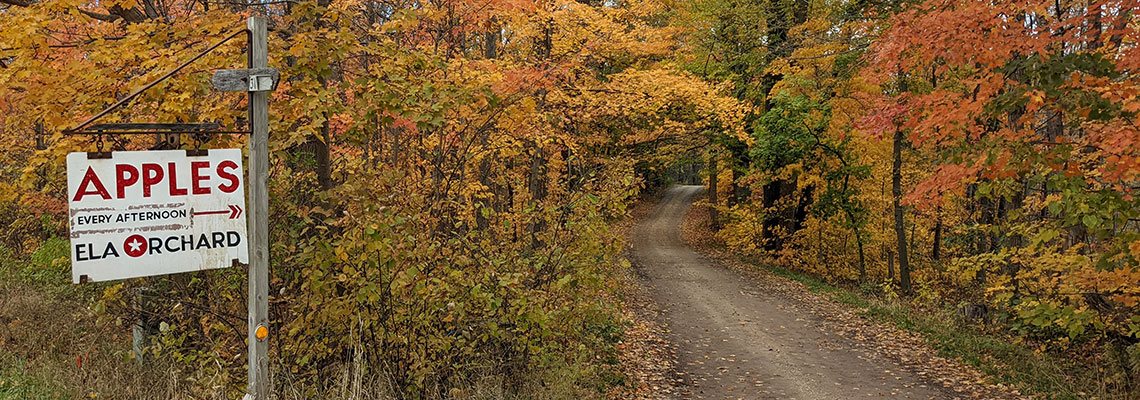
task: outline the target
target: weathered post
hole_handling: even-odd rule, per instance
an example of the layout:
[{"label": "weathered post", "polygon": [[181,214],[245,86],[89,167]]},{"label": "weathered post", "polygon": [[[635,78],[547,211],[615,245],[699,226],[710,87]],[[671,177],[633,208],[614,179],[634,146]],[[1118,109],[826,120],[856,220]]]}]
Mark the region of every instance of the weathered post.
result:
[{"label": "weathered post", "polygon": [[[249,239],[248,304],[249,317],[248,324],[248,394],[255,400],[265,400],[269,398],[270,388],[270,375],[267,355],[268,345],[268,279],[269,253],[268,211],[268,192],[267,181],[269,160],[268,149],[268,101],[269,91],[251,86],[249,93],[249,117],[251,125],[251,134],[249,142],[249,193],[248,235]],[[267,20],[259,17],[250,17],[247,23],[249,34],[249,69],[268,67],[267,32]]]},{"label": "weathered post", "polygon": [[[265,18],[250,17],[246,29],[234,32],[201,53],[96,114],[75,128],[62,131],[66,135],[96,134],[96,152],[72,152],[67,157],[69,208],[72,216],[68,227],[84,224],[89,240],[79,243],[73,229],[71,258],[73,284],[232,267],[248,261],[248,385],[245,399],[268,400],[271,390],[268,357],[268,277],[269,255],[268,206],[268,96],[278,83],[279,71],[268,67],[267,22]],[[240,149],[128,151],[103,152],[102,136],[119,134],[194,135],[248,133],[244,131],[221,131],[218,123],[124,123],[92,124],[97,120],[119,108],[242,33],[248,36],[248,69],[214,71],[213,88],[223,92],[248,92],[249,155],[247,184],[241,184],[242,156]],[[183,250],[200,253],[200,258],[189,258],[168,249],[166,253],[146,251],[151,239],[133,231],[124,231],[120,221],[111,221],[111,216],[135,215],[135,206],[141,202],[166,205],[158,231],[174,231],[176,235],[222,235],[225,245],[208,246]],[[169,166],[170,189],[153,197],[145,187],[125,199],[121,186],[117,199],[112,199],[99,181],[99,176],[114,176],[119,166],[142,170],[159,163]],[[189,194],[175,184],[176,167],[191,168],[190,156],[201,162],[217,165],[219,174],[229,174],[233,182],[218,187],[219,191]],[[218,221],[205,224],[190,224],[191,218],[209,218],[213,214]],[[121,243],[127,257],[121,259],[115,243]],[[239,222],[247,199],[246,225]],[[243,185],[247,188],[248,197],[241,196]],[[101,252],[94,247],[93,240],[99,241]],[[191,262],[196,259],[214,262]]]}]

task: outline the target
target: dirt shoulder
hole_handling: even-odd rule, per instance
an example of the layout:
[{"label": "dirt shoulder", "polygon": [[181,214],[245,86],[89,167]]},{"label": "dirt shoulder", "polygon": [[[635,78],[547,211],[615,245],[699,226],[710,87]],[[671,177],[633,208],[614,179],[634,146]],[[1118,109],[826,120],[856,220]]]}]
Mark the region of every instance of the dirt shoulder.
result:
[{"label": "dirt shoulder", "polygon": [[[609,398],[622,399],[650,400],[675,398],[676,362],[675,346],[665,339],[666,331],[657,321],[652,301],[646,289],[637,283],[637,277],[633,268],[623,268],[621,272],[622,288],[620,294],[623,306],[621,314],[626,325],[625,338],[618,346],[618,357],[626,381],[624,386],[616,388],[607,394]],[[641,201],[630,211],[630,215],[615,225],[614,229],[625,239],[623,257],[628,260],[632,244],[630,240],[630,233],[635,226],[646,218],[659,201],[660,196],[652,196]]]}]

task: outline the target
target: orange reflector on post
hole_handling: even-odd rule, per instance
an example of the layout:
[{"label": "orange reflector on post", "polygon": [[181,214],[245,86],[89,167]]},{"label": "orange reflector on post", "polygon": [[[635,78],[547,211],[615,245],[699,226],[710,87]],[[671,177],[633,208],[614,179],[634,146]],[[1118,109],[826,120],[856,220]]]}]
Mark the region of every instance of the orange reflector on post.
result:
[{"label": "orange reflector on post", "polygon": [[256,328],[255,335],[258,340],[263,340],[267,337],[268,333],[268,328],[264,325],[260,325]]}]

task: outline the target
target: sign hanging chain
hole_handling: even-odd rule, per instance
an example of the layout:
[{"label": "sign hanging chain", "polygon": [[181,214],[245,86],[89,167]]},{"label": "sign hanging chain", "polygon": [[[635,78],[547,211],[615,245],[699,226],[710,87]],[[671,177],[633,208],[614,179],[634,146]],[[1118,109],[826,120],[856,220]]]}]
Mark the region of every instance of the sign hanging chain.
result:
[{"label": "sign hanging chain", "polygon": [[191,134],[193,141],[194,150],[197,151],[201,150],[201,145],[209,138],[204,134],[196,134]]}]

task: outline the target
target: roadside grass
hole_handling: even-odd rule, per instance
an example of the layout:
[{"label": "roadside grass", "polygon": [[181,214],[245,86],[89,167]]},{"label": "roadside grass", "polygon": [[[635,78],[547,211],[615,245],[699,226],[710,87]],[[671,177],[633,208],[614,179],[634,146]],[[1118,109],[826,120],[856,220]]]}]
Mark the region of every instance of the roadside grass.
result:
[{"label": "roadside grass", "polygon": [[[90,307],[101,297],[104,284],[72,285],[70,274],[67,238],[49,238],[33,251],[22,256],[0,245],[0,400],[201,398],[206,399],[234,399],[232,388],[203,386],[195,383],[199,376],[165,357],[148,357],[141,363],[131,357],[130,326],[103,318]],[[605,348],[595,353],[602,359],[586,358],[586,352],[570,361],[561,354],[552,354],[532,369],[510,378],[493,374],[472,377],[468,383],[427,398],[443,397],[478,400],[553,399],[594,399],[630,384],[618,369],[617,344],[623,341],[626,327],[619,318],[607,318],[603,314],[580,328]],[[316,398],[365,399],[388,400],[402,397],[387,379],[383,368],[346,363],[343,374],[332,374],[324,382],[291,382],[287,371],[276,371],[278,398],[284,400]],[[487,364],[485,370],[494,371],[495,365]]]},{"label": "roadside grass", "polygon": [[[0,347],[5,351],[0,351],[0,399],[27,399],[31,400],[48,399],[71,398],[71,393],[57,384],[56,380],[32,370],[25,359],[16,353],[16,349],[8,348],[6,341],[13,339],[6,336],[12,333],[11,324],[21,323],[9,316],[4,308],[0,308],[0,321],[6,335],[0,335],[6,342],[0,342]],[[21,260],[13,255],[11,250],[0,246],[0,293],[10,300],[11,294],[9,289],[15,285],[22,284],[30,277],[20,276],[25,269],[18,266],[31,260]]]},{"label": "roadside grass", "polygon": [[812,292],[823,295],[832,300],[855,308],[859,314],[873,321],[890,324],[902,329],[921,334],[928,345],[944,356],[975,367],[992,378],[993,382],[1018,387],[1024,393],[1038,394],[1046,398],[1060,400],[1094,398],[1121,398],[1119,394],[1105,392],[1097,383],[1100,379],[1097,371],[1073,359],[1035,351],[1018,342],[1015,337],[998,332],[983,332],[979,327],[962,322],[953,309],[917,308],[898,300],[891,300],[855,289],[835,286],[807,274],[768,264],[755,259],[742,257],[743,261],[804,285]]},{"label": "roadside grass", "polygon": [[55,399],[70,399],[74,396],[70,391],[54,382],[50,377],[46,377],[28,369],[24,361],[16,357],[9,355],[2,357],[0,372],[0,399],[24,399],[28,400]]},{"label": "roadside grass", "polygon": [[141,365],[129,360],[130,344],[130,327],[102,321],[89,307],[98,297],[105,286],[99,284],[73,285],[71,281],[67,238],[46,239],[36,250],[22,256],[0,246],[0,399],[33,399],[111,398],[119,399],[179,398],[178,382],[169,377],[170,365],[153,360]]}]

